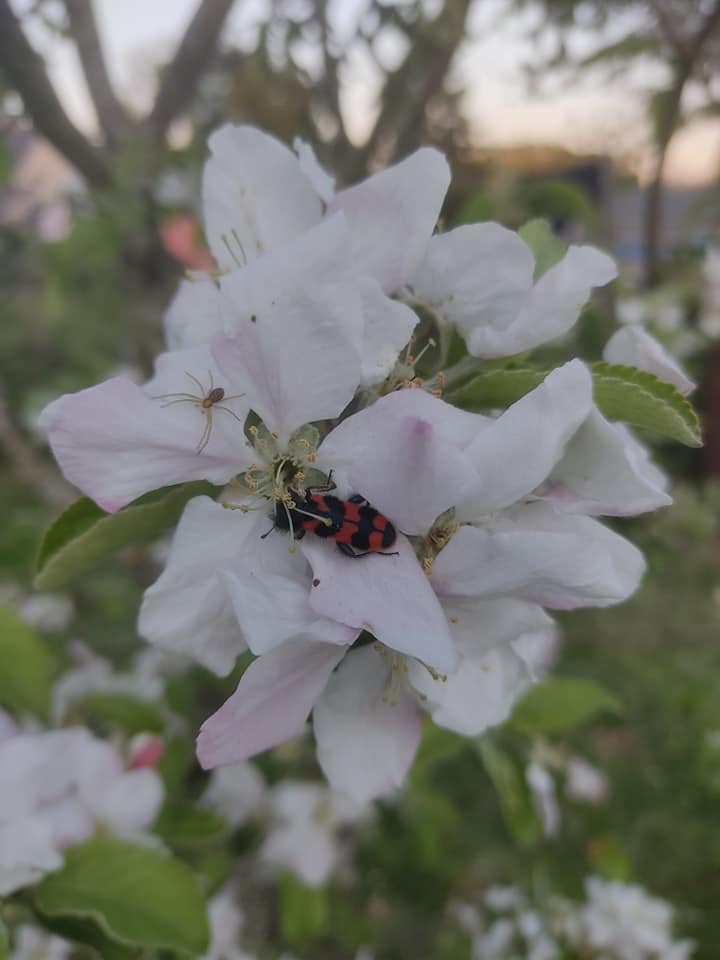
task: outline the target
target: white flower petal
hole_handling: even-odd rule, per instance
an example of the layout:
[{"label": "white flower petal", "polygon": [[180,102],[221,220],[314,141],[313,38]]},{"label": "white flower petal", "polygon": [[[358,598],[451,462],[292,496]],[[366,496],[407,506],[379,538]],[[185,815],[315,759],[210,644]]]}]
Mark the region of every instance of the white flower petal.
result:
[{"label": "white flower petal", "polygon": [[147,769],[126,771],[110,778],[85,777],[82,792],[83,801],[99,823],[116,836],[132,837],[150,826],[156,818],[164,802],[164,789],[162,780],[155,770]]},{"label": "white flower petal", "polygon": [[310,603],[317,612],[357,630],[366,629],[384,645],[414,657],[441,671],[454,670],[457,660],[446,618],[410,543],[401,534],[392,549],[398,552],[398,556],[369,555],[354,560],[341,554],[334,543],[307,536],[302,540],[302,549],[312,566],[314,575]]},{"label": "white flower petal", "polygon": [[446,678],[434,678],[417,662],[409,663],[409,682],[423,697],[435,723],[468,736],[477,736],[485,730],[506,720],[519,696],[525,692],[534,680],[534,673],[515,645],[519,640],[547,644],[554,641],[555,625],[539,606],[510,599],[479,600],[466,598],[449,599],[442,603],[450,618],[452,631],[460,656],[460,664],[456,672]]},{"label": "white flower petal", "polygon": [[27,816],[22,818],[0,822],[0,896],[5,896],[21,888],[37,883],[45,873],[53,871],[62,866],[63,858],[56,849],[49,825],[39,817]]},{"label": "white flower petal", "polygon": [[240,264],[247,263],[299,234],[319,221],[322,215],[322,201],[303,172],[297,158],[290,149],[273,137],[251,126],[235,126],[228,124],[215,131],[208,140],[211,155],[205,166],[203,178],[203,200],[206,234],[211,251],[221,269],[233,269]]},{"label": "white flower petal", "polygon": [[518,234],[493,222],[461,226],[432,238],[425,259],[411,282],[415,294],[432,307],[448,322],[456,324],[465,337],[470,337],[476,329],[496,332],[498,336],[511,329],[532,287],[535,262],[531,250]]},{"label": "white flower petal", "polygon": [[246,548],[244,541],[256,532],[250,517],[233,510],[228,510],[206,497],[198,497],[188,503],[175,533],[165,569],[160,577],[145,593],[140,611],[139,632],[148,641],[175,653],[187,654],[209,669],[221,675],[231,672],[238,655],[247,648],[221,575]]},{"label": "white flower petal", "polygon": [[223,332],[223,317],[222,300],[217,282],[209,277],[198,277],[191,280],[182,280],[166,311],[164,318],[164,328],[168,349],[173,351],[208,343],[216,336]]},{"label": "white flower petal", "polygon": [[637,324],[631,324],[623,327],[616,331],[607,343],[603,352],[604,358],[608,363],[630,365],[653,374],[661,380],[672,384],[685,397],[695,389],[696,384],[689,378],[681,367],[658,340]]},{"label": "white flower petal", "polygon": [[316,613],[310,605],[311,569],[302,553],[289,553],[287,537],[280,534],[261,540],[258,532],[257,537],[248,539],[249,546],[243,551],[233,569],[224,571],[222,575],[237,618],[249,647],[255,655],[261,655],[295,637],[310,636],[319,642],[343,645],[352,643],[358,631]]},{"label": "white flower petal", "polygon": [[293,149],[297,155],[300,168],[322,200],[327,203],[332,199],[335,193],[335,178],[328,173],[320,164],[311,145],[307,143],[297,136],[293,142]]},{"label": "white flower petal", "polygon": [[658,509],[673,502],[666,490],[668,481],[664,474],[650,462],[648,450],[622,425],[610,423],[594,409],[567,446],[565,454],[535,494],[551,503],[560,511],[596,515],[629,516]]},{"label": "white flower petal", "polygon": [[420,390],[401,390],[390,394],[342,422],[324,441],[318,453],[318,462],[328,469],[334,469],[337,485],[367,498],[371,505],[389,517],[399,530],[411,535],[427,532],[437,517],[460,500],[476,483],[476,474],[471,463],[458,448],[457,437],[467,438],[486,422],[484,418],[463,412]]},{"label": "white flower petal", "polygon": [[544,480],[564,453],[567,443],[588,415],[592,405],[592,377],[580,360],[573,360],[552,372],[541,385],[514,404],[494,421],[490,420],[464,452],[477,469],[477,480],[473,488],[457,505],[456,514],[460,520],[473,520],[514,503],[526,496]]},{"label": "white flower petal", "polygon": [[239,762],[301,733],[312,708],[322,692],[332,671],[346,652],[345,648],[298,638],[283,646],[276,648],[254,661],[244,673],[234,694],[202,726],[197,743],[198,759],[205,769]]},{"label": "white flower petal", "polygon": [[364,323],[358,284],[348,271],[348,230],[341,215],[306,233],[302,239],[221,279],[221,289],[227,305],[226,326],[232,337],[214,342],[215,361],[231,382],[247,383],[249,404],[271,430],[278,432],[283,440],[305,423],[337,416],[351,400],[362,378],[361,357]]},{"label": "white flower petal", "polygon": [[403,161],[336,195],[329,205],[329,213],[343,210],[351,227],[353,243],[353,256],[358,272],[375,277],[386,292],[394,292],[411,279],[423,258],[439,215],[450,180],[450,173],[446,159],[438,150],[426,147],[418,150]]},{"label": "white flower petal", "polygon": [[436,590],[445,595],[478,596],[517,596],[555,609],[572,609],[584,606],[606,606],[626,600],[637,588],[645,568],[642,553],[628,541],[596,521],[586,517],[558,514],[540,502],[519,507],[480,527],[462,526],[434,562],[432,581]]},{"label": "white flower petal", "polygon": [[370,278],[362,278],[360,282],[364,328],[362,352],[362,382],[366,385],[372,385],[383,381],[392,371],[398,359],[399,352],[409,343],[413,331],[418,321],[417,315],[405,304],[386,296],[376,281]]},{"label": "white flower petal", "polygon": [[[250,462],[243,444],[242,424],[221,411],[213,414],[213,427],[209,441],[203,449],[199,449],[206,425],[206,416],[191,402],[166,406],[124,377],[117,377],[77,393],[63,396],[46,408],[43,415],[49,429],[49,443],[67,479],[109,512],[114,512],[146,492],[190,480],[205,479],[218,484],[224,483]],[[231,421],[220,423],[220,416]]]},{"label": "white flower petal", "polygon": [[376,797],[392,792],[402,785],[413,760],[422,735],[422,717],[416,702],[406,692],[394,705],[383,700],[390,675],[390,659],[368,646],[350,652],[330,680],[312,714],[319,762],[330,784],[359,802],[367,802]]}]

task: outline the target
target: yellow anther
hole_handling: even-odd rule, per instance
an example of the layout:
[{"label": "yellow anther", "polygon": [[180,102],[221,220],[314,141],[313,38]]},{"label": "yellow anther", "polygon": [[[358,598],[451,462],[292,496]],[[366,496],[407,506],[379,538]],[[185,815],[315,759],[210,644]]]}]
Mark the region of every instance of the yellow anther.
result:
[{"label": "yellow anther", "polygon": [[253,425],[249,427],[249,431],[253,436],[257,436],[259,431],[258,430],[257,426]]},{"label": "yellow anther", "polygon": [[449,619],[450,623],[456,624],[458,622],[458,618],[455,616],[450,616]]},{"label": "yellow anther", "polygon": [[275,432],[271,432],[271,437],[276,440],[279,439],[279,433]]}]

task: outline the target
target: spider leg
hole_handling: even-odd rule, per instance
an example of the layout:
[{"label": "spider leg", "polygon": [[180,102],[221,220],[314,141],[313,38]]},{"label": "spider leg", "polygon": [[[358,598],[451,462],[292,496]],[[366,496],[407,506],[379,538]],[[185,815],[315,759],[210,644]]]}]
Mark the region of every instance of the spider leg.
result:
[{"label": "spider leg", "polygon": [[212,430],[212,410],[209,409],[205,411],[206,424],[197,449],[198,454],[202,452],[206,448],[210,438]]},{"label": "spider leg", "polygon": [[245,421],[236,414],[229,408],[222,404],[214,404],[213,406],[215,410],[222,410],[228,413],[235,418],[241,424]]},{"label": "spider leg", "polygon": [[199,407],[202,403],[196,398],[198,397],[191,397],[181,398],[177,399],[168,401],[161,404],[163,408],[173,405],[181,403],[190,403]]},{"label": "spider leg", "polygon": [[152,396],[152,399],[165,399],[175,397],[179,397],[183,398],[188,399],[198,400],[197,396],[186,392],[175,392],[162,395],[156,395]]},{"label": "spider leg", "polygon": [[204,397],[206,393],[205,389],[202,384],[194,375],[187,371],[185,371],[186,375],[197,385],[201,392],[201,396]]}]

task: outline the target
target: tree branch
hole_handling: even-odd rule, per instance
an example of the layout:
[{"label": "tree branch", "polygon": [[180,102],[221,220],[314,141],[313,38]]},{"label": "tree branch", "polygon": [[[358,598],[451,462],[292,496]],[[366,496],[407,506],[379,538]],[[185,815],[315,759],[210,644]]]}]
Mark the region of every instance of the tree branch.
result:
[{"label": "tree branch", "polygon": [[456,51],[464,35],[466,19],[472,0],[446,0],[442,11],[431,21],[420,26],[409,53],[399,68],[387,78],[382,94],[382,108],[369,139],[360,153],[365,163],[369,162],[377,150],[391,144],[389,160],[412,148],[412,132],[421,137],[426,106],[431,97],[441,89]]},{"label": "tree branch", "polygon": [[65,112],[48,79],[43,60],[31,46],[22,30],[19,22],[9,5],[9,0],[0,0],[0,70],[5,76],[10,86],[18,92],[37,130],[74,165],[92,186],[106,186],[111,180],[110,171],[102,155],[72,123]]},{"label": "tree branch", "polygon": [[209,63],[227,16],[235,0],[200,0],[197,10],[182,39],[173,59],[164,71],[153,108],[146,122],[153,134],[159,138],[163,136],[172,122],[190,101],[200,75]]},{"label": "tree branch", "polygon": [[65,0],[72,35],[76,46],[90,96],[94,105],[98,120],[110,147],[116,147],[128,139],[131,131],[131,123],[122,105],[116,96],[108,73],[95,19],[92,0]]}]

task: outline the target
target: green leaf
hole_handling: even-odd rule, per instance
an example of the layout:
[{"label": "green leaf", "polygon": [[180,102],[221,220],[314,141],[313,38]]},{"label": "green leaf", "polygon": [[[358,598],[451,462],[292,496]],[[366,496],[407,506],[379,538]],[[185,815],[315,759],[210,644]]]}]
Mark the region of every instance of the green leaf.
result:
[{"label": "green leaf", "polygon": [[229,833],[229,826],[222,816],[210,810],[194,807],[189,804],[168,804],[162,811],[153,828],[153,832],[159,835],[173,849],[183,853],[205,848],[218,842]]},{"label": "green leaf", "polygon": [[47,876],[34,891],[35,904],[40,912],[51,917],[81,917],[94,920],[107,936],[125,945],[202,954],[207,947],[209,936],[205,902],[195,877],[187,865],[156,850],[105,837],[96,837],[85,844],[66,851],[64,868]]},{"label": "green leaf", "polygon": [[516,707],[508,724],[520,732],[532,735],[541,735],[570,730],[602,713],[622,714],[622,706],[611,693],[594,681],[585,678],[555,677],[534,686]]},{"label": "green leaf", "polygon": [[605,416],[613,420],[623,420],[633,425],[654,431],[691,447],[702,446],[701,428],[697,415],[689,401],[679,393],[674,386],[659,379],[654,375],[631,366],[615,365],[601,362],[592,365],[595,395],[595,401]]},{"label": "green leaf", "polygon": [[[640,428],[649,430],[692,447],[702,446],[700,423],[692,405],[671,385],[660,380],[652,374],[634,367],[600,362],[592,365],[595,402],[602,413],[611,420],[619,420]],[[540,384],[551,371],[509,367],[490,371],[476,377],[454,391],[448,391],[446,399],[463,409],[478,412],[494,408],[504,408],[518,400]]]},{"label": "green leaf", "polygon": [[6,926],[1,917],[0,919],[0,960],[7,960],[10,954],[10,944],[8,931]]},{"label": "green leaf", "polygon": [[561,260],[567,251],[567,247],[560,238],[554,234],[549,223],[543,219],[533,219],[520,228],[518,232],[520,236],[530,248],[534,254],[536,262],[534,276],[535,282],[549,269]]},{"label": "green leaf", "polygon": [[522,846],[528,846],[538,842],[542,836],[542,830],[522,768],[510,755],[499,748],[487,736],[478,742],[478,751],[487,772],[495,788],[504,819],[515,840]]},{"label": "green leaf", "polygon": [[24,623],[13,609],[0,606],[0,704],[15,712],[32,714],[45,720],[49,718],[54,672],[54,660],[44,642],[28,625]]},{"label": "green leaf", "polygon": [[80,718],[85,724],[101,732],[113,733],[119,730],[131,736],[138,733],[149,732],[162,732],[165,726],[162,712],[157,704],[122,693],[97,693],[88,694],[72,702],[67,712],[65,720],[73,722]]},{"label": "green leaf", "polygon": [[[119,944],[105,936],[96,923],[90,920],[74,917],[44,917],[45,928],[51,933],[64,939],[92,947],[93,955],[102,960],[134,960],[140,956],[138,949]],[[87,955],[83,953],[83,958]]]},{"label": "green leaf", "polygon": [[280,906],[282,931],[286,940],[293,945],[301,945],[315,939],[327,928],[329,917],[327,891],[323,888],[313,888],[305,886],[293,876],[284,873],[279,879]]},{"label": "green leaf", "polygon": [[448,392],[446,399],[463,409],[478,412],[496,408],[504,408],[515,402],[543,382],[549,371],[534,370],[529,368],[507,368],[493,370],[475,377],[470,382],[456,390]]},{"label": "green leaf", "polygon": [[176,524],[187,502],[195,496],[214,494],[217,488],[203,480],[150,493],[114,514],[105,513],[91,500],[84,498],[77,501],[61,514],[47,530],[41,544],[36,567],[35,586],[40,589],[53,589],[92,570],[100,559],[120,547],[146,542],[156,538],[164,530]]}]

